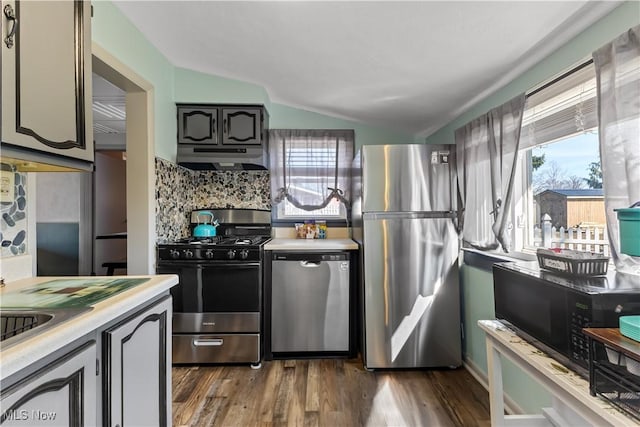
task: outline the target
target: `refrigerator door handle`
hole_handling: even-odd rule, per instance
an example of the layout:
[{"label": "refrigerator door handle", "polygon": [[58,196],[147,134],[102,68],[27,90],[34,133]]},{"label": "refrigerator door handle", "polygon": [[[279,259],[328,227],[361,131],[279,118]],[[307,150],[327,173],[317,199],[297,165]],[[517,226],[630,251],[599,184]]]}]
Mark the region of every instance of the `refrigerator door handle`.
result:
[{"label": "refrigerator door handle", "polygon": [[422,211],[420,212],[364,212],[362,215],[363,219],[367,220],[396,219],[409,219],[432,218],[449,218],[453,219],[457,217],[457,211]]}]

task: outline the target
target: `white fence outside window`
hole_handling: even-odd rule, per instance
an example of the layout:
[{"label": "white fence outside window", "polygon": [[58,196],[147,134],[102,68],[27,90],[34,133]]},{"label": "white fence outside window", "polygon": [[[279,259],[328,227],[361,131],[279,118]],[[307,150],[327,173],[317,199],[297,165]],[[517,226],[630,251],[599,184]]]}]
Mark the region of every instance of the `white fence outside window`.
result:
[{"label": "white fence outside window", "polygon": [[548,215],[544,215],[542,222],[542,227],[534,226],[534,247],[558,248],[592,252],[610,256],[609,243],[605,226],[596,226],[574,227],[567,228],[561,227],[559,229],[551,226],[552,220]]}]

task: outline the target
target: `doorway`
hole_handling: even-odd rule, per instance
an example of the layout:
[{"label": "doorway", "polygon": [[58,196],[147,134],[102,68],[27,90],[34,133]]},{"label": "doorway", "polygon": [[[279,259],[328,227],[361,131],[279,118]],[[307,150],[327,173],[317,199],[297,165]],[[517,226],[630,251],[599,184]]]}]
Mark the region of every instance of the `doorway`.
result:
[{"label": "doorway", "polygon": [[92,187],[93,191],[92,221],[93,225],[93,272],[100,275],[107,274],[123,275],[127,273],[127,233],[126,186],[126,92],[93,72],[93,128],[95,152]]},{"label": "doorway", "polygon": [[[100,46],[92,43],[93,59],[93,72],[98,76],[124,92],[126,117],[125,122],[125,182],[124,197],[126,230],[126,256],[127,274],[155,274],[155,189],[153,125],[153,86]],[[101,266],[96,266],[100,274],[105,274]],[[107,182],[106,187],[112,188]]]}]

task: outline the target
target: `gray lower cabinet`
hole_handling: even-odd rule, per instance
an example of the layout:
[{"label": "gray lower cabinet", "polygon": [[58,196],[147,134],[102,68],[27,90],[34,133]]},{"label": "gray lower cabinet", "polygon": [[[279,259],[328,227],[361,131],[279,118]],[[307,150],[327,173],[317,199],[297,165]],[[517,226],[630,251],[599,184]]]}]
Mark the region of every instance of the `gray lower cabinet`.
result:
[{"label": "gray lower cabinet", "polygon": [[[92,162],[94,157],[92,122],[91,1],[26,1],[2,0],[0,14],[2,33],[1,43],[2,67],[2,142],[3,156],[9,157],[39,152],[48,160],[59,157]],[[16,147],[30,149],[15,154]]]},{"label": "gray lower cabinet", "polygon": [[3,390],[0,394],[2,413],[0,420],[2,426],[31,426],[48,425],[77,427],[95,425],[97,420],[96,405],[97,382],[96,369],[96,342],[91,340]]},{"label": "gray lower cabinet", "polygon": [[171,421],[171,354],[170,350],[172,304],[169,296],[156,304],[119,323],[103,332],[103,426],[168,426]]}]

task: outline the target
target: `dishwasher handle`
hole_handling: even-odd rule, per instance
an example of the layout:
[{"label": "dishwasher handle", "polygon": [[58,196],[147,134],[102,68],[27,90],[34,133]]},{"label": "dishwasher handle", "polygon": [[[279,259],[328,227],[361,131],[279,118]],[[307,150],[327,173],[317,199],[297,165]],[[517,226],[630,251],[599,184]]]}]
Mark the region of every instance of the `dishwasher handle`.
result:
[{"label": "dishwasher handle", "polygon": [[315,268],[320,266],[322,262],[323,261],[315,261],[301,260],[300,262],[300,266],[304,268]]}]

